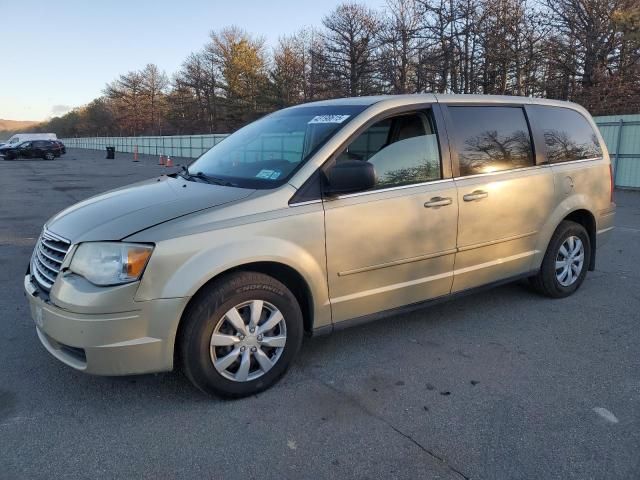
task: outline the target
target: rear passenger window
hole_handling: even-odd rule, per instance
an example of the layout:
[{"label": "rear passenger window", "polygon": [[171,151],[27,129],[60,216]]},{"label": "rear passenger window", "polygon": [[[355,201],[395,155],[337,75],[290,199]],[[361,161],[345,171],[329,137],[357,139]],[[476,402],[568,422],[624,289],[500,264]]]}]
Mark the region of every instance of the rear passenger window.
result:
[{"label": "rear passenger window", "polygon": [[603,155],[595,132],[584,116],[575,110],[560,107],[540,106],[531,106],[537,126],[542,129],[546,146],[548,162],[554,163],[599,157]]},{"label": "rear passenger window", "polygon": [[467,106],[449,106],[448,109],[453,122],[454,130],[454,140],[459,162],[460,176],[465,176],[526,167],[534,165],[534,158],[530,133],[523,109],[519,107]]},{"label": "rear passenger window", "polygon": [[352,141],[346,149],[337,157],[336,161],[355,160],[368,161],[373,165],[376,173],[376,184],[374,189],[379,189],[425,182],[441,179],[440,154],[435,126],[430,110],[400,115],[383,120],[373,125]]}]

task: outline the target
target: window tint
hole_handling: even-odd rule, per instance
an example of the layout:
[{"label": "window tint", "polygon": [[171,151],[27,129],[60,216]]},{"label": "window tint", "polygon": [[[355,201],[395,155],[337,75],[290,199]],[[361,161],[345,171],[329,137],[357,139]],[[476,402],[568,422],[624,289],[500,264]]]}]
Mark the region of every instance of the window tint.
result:
[{"label": "window tint", "polygon": [[397,116],[380,121],[372,126],[356,138],[337,158],[337,162],[348,160],[359,160],[371,162],[375,169],[377,179],[375,189],[386,188],[441,179],[440,155],[437,138],[432,117],[430,111]]},{"label": "window tint", "polygon": [[41,148],[49,146],[49,143],[45,141],[34,141],[33,143],[33,147],[36,148]]},{"label": "window tint", "polygon": [[596,134],[587,120],[579,112],[566,108],[542,106],[532,106],[536,123],[543,132],[547,153],[547,159],[552,163],[599,157],[602,153]]},{"label": "window tint", "polygon": [[534,165],[534,158],[530,134],[525,116],[522,107],[487,107],[483,106],[461,107],[450,106],[449,111],[453,122],[455,145],[458,155],[460,175],[464,176],[525,167]]}]

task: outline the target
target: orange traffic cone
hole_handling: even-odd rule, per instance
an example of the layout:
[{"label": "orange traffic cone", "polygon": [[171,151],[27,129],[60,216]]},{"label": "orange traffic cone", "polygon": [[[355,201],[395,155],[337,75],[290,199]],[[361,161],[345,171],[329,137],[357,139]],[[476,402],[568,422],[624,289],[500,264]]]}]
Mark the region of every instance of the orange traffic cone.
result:
[{"label": "orange traffic cone", "polygon": [[138,162],[139,161],[138,156],[138,145],[134,146],[134,157],[133,161],[136,162]]},{"label": "orange traffic cone", "polygon": [[170,156],[167,156],[165,164],[166,167],[174,167],[173,162]]},{"label": "orange traffic cone", "polygon": [[164,166],[165,164],[165,159],[164,155],[160,155],[159,157],[159,161],[158,165]]}]

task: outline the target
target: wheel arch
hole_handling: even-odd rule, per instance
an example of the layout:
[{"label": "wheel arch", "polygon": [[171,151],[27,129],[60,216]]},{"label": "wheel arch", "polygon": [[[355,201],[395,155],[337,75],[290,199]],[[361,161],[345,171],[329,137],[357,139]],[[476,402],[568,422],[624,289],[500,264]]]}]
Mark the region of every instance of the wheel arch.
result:
[{"label": "wheel arch", "polygon": [[[252,261],[229,268],[214,275],[198,288],[194,295],[190,298],[182,312],[177,326],[176,335],[176,340],[180,338],[181,330],[185,323],[184,320],[185,316],[189,314],[190,308],[200,296],[207,288],[211,284],[227,276],[237,272],[256,272],[268,275],[284,284],[290,290],[297,300],[303,315],[303,326],[305,333],[310,334],[313,332],[314,320],[314,300],[312,291],[307,281],[302,274],[292,267],[286,264],[275,261]],[[174,363],[176,359],[177,348],[174,348]]]},{"label": "wheel arch", "polygon": [[562,221],[569,220],[582,225],[588,233],[590,242],[590,254],[588,270],[591,271],[595,270],[596,252],[597,245],[596,244],[596,222],[593,213],[586,209],[581,208],[573,211],[564,217]]},{"label": "wheel arch", "polygon": [[533,270],[539,268],[554,233],[562,222],[566,220],[575,222],[583,226],[586,230],[589,236],[591,247],[591,251],[588,265],[588,269],[592,272],[595,268],[596,254],[596,236],[597,226],[594,214],[593,215],[594,208],[590,208],[590,202],[588,197],[584,195],[575,195],[566,198],[559,204],[556,207],[550,215],[542,228],[536,246],[537,253],[532,266]]},{"label": "wheel arch", "polygon": [[[305,333],[310,333],[313,331],[314,319],[314,300],[312,291],[304,276],[292,267],[283,263],[272,261],[257,261],[237,266],[226,271],[222,275],[240,271],[249,271],[261,273],[272,277],[284,284],[293,294],[296,298],[303,314],[304,329]],[[218,278],[220,274],[212,279]]]}]

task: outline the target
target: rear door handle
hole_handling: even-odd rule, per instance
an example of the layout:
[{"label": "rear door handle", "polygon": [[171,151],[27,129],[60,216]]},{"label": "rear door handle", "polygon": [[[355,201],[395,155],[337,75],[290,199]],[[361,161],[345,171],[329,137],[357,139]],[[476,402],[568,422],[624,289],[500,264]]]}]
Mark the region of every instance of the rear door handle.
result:
[{"label": "rear door handle", "polygon": [[449,205],[452,203],[452,199],[449,197],[434,197],[429,200],[429,201],[424,203],[424,207],[428,208],[432,208],[444,206]]},{"label": "rear door handle", "polygon": [[463,199],[466,203],[467,202],[478,200],[488,197],[488,192],[480,190],[476,190],[471,193],[463,195]]}]

